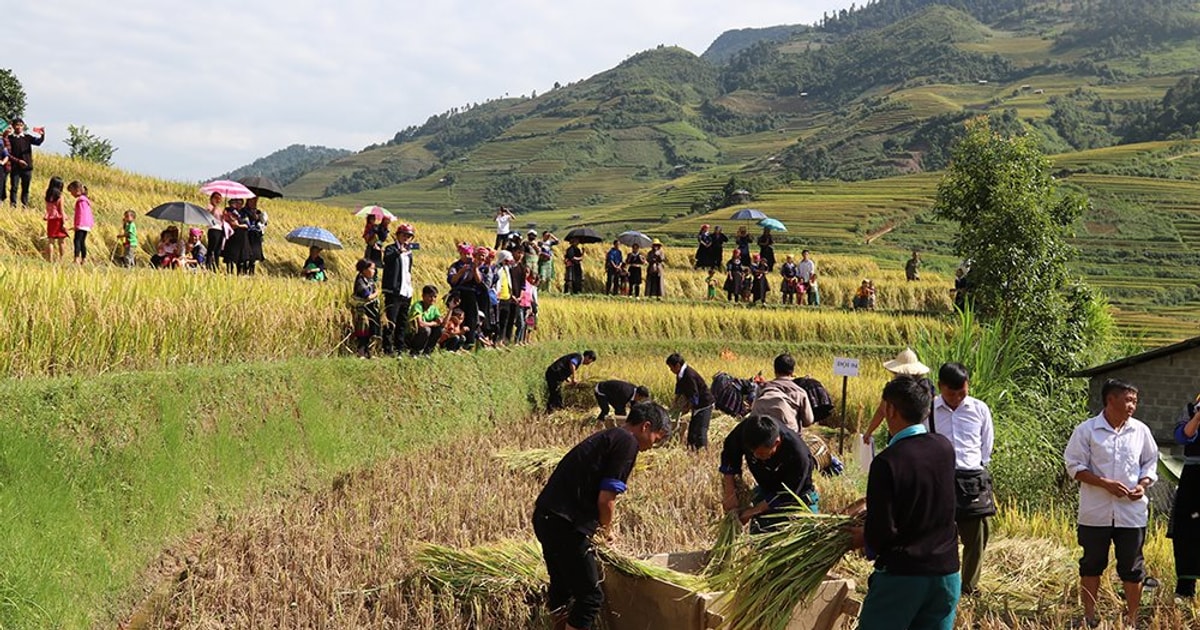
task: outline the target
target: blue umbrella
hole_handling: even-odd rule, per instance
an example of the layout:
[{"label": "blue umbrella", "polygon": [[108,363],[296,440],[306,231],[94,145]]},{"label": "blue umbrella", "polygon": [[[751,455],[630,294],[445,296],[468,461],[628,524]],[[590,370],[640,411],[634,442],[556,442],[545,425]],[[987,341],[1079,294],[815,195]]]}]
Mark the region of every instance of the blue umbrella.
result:
[{"label": "blue umbrella", "polygon": [[732,220],[744,220],[744,221],[765,219],[768,218],[766,214],[756,209],[746,208],[735,212],[730,218]]},{"label": "blue umbrella", "polygon": [[766,218],[759,221],[758,225],[769,230],[783,232],[788,231],[784,224],[778,220],[773,218]]},{"label": "blue umbrella", "polygon": [[337,250],[344,249],[338,238],[330,232],[322,228],[313,226],[305,226],[297,228],[286,235],[285,240],[291,243],[311,247],[316,247],[326,250]]}]

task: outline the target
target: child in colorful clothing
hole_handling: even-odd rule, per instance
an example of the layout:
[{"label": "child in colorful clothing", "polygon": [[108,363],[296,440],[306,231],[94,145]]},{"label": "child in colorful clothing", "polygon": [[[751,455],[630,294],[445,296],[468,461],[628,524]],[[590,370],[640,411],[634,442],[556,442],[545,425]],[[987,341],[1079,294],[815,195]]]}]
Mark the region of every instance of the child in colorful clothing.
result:
[{"label": "child in colorful clothing", "polygon": [[358,355],[363,358],[370,358],[370,345],[373,337],[379,334],[380,328],[379,291],[376,284],[375,273],[376,268],[374,263],[364,258],[359,260],[356,266],[357,275],[354,282],[352,298],[355,312],[355,336],[358,341]]},{"label": "child in colorful clothing", "polygon": [[798,277],[798,268],[792,255],[786,255],[786,262],[782,265],[780,270],[782,278],[781,289],[782,303],[786,305],[798,303],[796,295],[803,292],[798,290],[800,285]]},{"label": "child in colorful clothing", "polygon": [[[46,209],[45,219],[47,224],[47,259],[53,262],[61,260],[64,254],[64,242],[68,235],[64,227],[64,215],[62,209],[62,198],[64,182],[61,177],[53,176],[50,181],[45,195]],[[57,256],[53,255],[56,250]]]},{"label": "child in colorful clothing", "polygon": [[527,341],[531,332],[537,328],[539,277],[535,274],[527,274],[526,283],[519,299],[519,305],[521,309],[521,320],[518,335],[518,342],[523,343]]},{"label": "child in colorful clothing", "polygon": [[438,291],[434,285],[426,285],[422,290],[422,300],[413,303],[408,314],[409,320],[408,330],[409,334],[408,344],[412,355],[429,354],[436,348],[441,338],[445,321],[437,302]]},{"label": "child in colorful clothing", "polygon": [[718,282],[715,276],[715,269],[710,268],[708,272],[706,283],[707,287],[707,300],[715,300],[717,297],[717,290]]},{"label": "child in colorful clothing", "polygon": [[133,267],[135,264],[135,251],[138,246],[138,241],[137,230],[135,222],[135,211],[128,210],[124,213],[121,239],[123,247],[123,263],[125,267]]},{"label": "child in colorful clothing", "polygon": [[801,287],[806,289],[808,305],[820,307],[820,296],[817,273],[813,272],[811,275],[807,284],[802,284]]},{"label": "child in colorful clothing", "polygon": [[75,262],[82,265],[85,261],[87,256],[86,239],[94,225],[94,218],[90,200],[87,195],[87,187],[77,180],[68,185],[67,190],[76,198],[74,209],[74,258]]}]

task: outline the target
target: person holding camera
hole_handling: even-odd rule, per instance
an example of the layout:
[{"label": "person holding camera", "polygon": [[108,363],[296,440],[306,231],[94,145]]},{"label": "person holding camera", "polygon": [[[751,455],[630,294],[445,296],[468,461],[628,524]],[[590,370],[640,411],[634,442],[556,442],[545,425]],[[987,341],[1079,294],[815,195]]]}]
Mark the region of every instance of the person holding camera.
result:
[{"label": "person holding camera", "polygon": [[507,243],[512,232],[511,225],[515,215],[510,209],[504,206],[500,206],[494,218],[497,226],[496,231],[496,236],[494,248],[498,250],[504,247]]},{"label": "person holding camera", "polygon": [[12,121],[13,131],[8,139],[9,146],[10,180],[9,198],[11,202],[11,207],[15,208],[17,204],[18,183],[21,189],[20,199],[22,206],[29,207],[28,193],[32,178],[33,166],[33,158],[32,147],[41,145],[45,139],[44,128],[37,128],[33,130],[39,135],[35,136],[26,133],[24,120],[17,118]]}]

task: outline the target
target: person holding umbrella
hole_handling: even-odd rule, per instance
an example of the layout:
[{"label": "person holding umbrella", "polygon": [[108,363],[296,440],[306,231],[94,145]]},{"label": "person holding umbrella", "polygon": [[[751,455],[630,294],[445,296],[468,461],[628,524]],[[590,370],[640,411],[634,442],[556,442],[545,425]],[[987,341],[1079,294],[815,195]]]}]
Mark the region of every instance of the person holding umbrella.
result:
[{"label": "person holding umbrella", "polygon": [[580,239],[568,237],[569,246],[565,253],[564,261],[566,268],[566,280],[564,286],[564,292],[570,294],[578,294],[582,293],[583,278],[582,263],[585,254],[580,244]]},{"label": "person holding umbrella", "polygon": [[322,249],[315,245],[309,247],[309,255],[305,262],[304,266],[301,273],[306,280],[318,282],[324,282],[326,279],[326,263],[321,255]]},{"label": "person holding umbrella", "polygon": [[647,297],[656,297],[661,299],[663,296],[663,283],[662,276],[665,263],[665,255],[663,251],[663,243],[658,239],[653,239],[650,251],[646,257],[648,267],[646,283],[647,287],[646,291]]},{"label": "person holding umbrella", "polygon": [[226,273],[241,275],[245,273],[249,250],[248,233],[248,224],[244,222],[242,210],[244,203],[244,199],[231,199],[223,214],[227,231],[223,249],[223,256],[226,266]]},{"label": "person holding umbrella", "polygon": [[411,308],[414,291],[412,276],[412,267],[413,257],[411,245],[415,230],[411,224],[403,223],[395,229],[394,242],[383,249],[383,267],[382,290],[384,298],[384,312],[387,323],[383,330],[383,352],[389,355],[402,353],[405,346],[405,321]]},{"label": "person holding umbrella", "polygon": [[314,226],[302,226],[291,231],[283,237],[287,242],[307,247],[309,248],[309,255],[304,264],[301,275],[311,281],[326,281],[326,269],[325,262],[321,255],[321,251],[329,249],[338,250],[344,248],[341,243],[330,231]]},{"label": "person holding umbrella", "polygon": [[210,196],[208,211],[212,217],[212,223],[207,231],[207,237],[209,257],[207,261],[207,266],[211,271],[216,272],[219,264],[219,259],[223,252],[223,247],[226,235],[223,202],[223,198],[220,192],[213,192]]},{"label": "person holding umbrella", "polygon": [[759,253],[760,261],[764,265],[766,273],[772,272],[776,262],[773,246],[774,242],[773,236],[769,227],[764,227],[763,232],[758,239],[757,243],[760,249]]},{"label": "person holding umbrella", "polygon": [[637,243],[631,244],[631,250],[625,260],[628,276],[628,281],[630,290],[629,295],[635,298],[641,298],[641,289],[643,282],[643,268],[646,263],[646,257],[640,252],[641,246]]}]

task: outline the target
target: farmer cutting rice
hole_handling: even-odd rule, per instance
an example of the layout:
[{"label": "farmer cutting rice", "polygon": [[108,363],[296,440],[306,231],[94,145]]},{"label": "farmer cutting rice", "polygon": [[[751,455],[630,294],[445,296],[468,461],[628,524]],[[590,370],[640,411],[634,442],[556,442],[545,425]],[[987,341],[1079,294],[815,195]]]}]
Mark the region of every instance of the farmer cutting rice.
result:
[{"label": "farmer cutting rice", "polygon": [[533,517],[534,531],[541,545],[549,577],[547,603],[553,617],[555,630],[583,630],[591,627],[600,610],[603,599],[598,568],[592,538],[600,531],[602,538],[608,538],[618,496],[626,491],[629,476],[635,465],[638,453],[649,449],[670,435],[670,424],[667,411],[657,404],[646,402],[633,405],[625,425],[595,433],[578,444],[561,459],[536,501]]},{"label": "farmer cutting rice", "polygon": [[594,389],[594,395],[600,410],[597,422],[604,422],[608,415],[611,407],[616,416],[626,416],[626,410],[630,405],[645,401],[650,398],[650,392],[647,387],[619,380],[607,380],[599,383]]},{"label": "farmer cutting rice", "polygon": [[763,415],[756,415],[741,421],[726,437],[722,451],[720,469],[723,479],[723,508],[727,511],[739,509],[739,502],[736,495],[736,482],[741,476],[743,459],[758,485],[751,506],[738,512],[742,523],[750,522],[753,531],[770,529],[772,522],[772,512],[782,507],[797,505],[797,498],[815,512],[818,504],[818,496],[812,480],[815,463],[809,448],[796,432],[781,425],[776,419]]},{"label": "farmer cutting rice", "polygon": [[562,408],[563,404],[561,387],[564,382],[577,383],[576,375],[578,368],[592,363],[598,358],[593,350],[586,350],[582,353],[572,353],[561,357],[552,363],[545,372],[548,396],[547,403],[547,412]]}]

